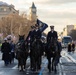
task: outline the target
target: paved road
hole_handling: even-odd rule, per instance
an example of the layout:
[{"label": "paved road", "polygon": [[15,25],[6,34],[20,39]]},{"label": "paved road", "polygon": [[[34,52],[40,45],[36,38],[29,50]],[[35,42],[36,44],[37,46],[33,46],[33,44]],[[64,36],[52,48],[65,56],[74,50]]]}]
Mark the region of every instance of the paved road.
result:
[{"label": "paved road", "polygon": [[61,53],[62,57],[60,58],[60,62],[57,67],[57,74],[54,74],[54,72],[50,73],[48,71],[47,66],[48,62],[45,56],[42,60],[42,67],[40,71],[38,72],[31,72],[30,69],[30,60],[28,57],[27,62],[26,71],[22,72],[19,72],[18,68],[17,67],[17,61],[15,58],[15,62],[11,64],[7,65],[9,66],[4,66],[4,63],[1,59],[1,52],[0,55],[0,75],[76,75],[76,53],[72,54],[73,53],[69,54],[66,50],[65,48]]},{"label": "paved road", "polygon": [[61,70],[63,74],[61,75],[76,75],[76,51],[73,55],[73,53],[69,53],[68,54],[67,49],[64,49],[62,52],[62,56],[60,60]]}]

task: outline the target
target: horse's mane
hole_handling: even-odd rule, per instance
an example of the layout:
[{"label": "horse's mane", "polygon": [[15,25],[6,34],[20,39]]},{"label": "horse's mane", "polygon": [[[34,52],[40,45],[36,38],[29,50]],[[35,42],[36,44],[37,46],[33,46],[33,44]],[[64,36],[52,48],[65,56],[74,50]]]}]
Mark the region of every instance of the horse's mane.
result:
[{"label": "horse's mane", "polygon": [[25,50],[25,44],[24,35],[22,36],[19,35],[19,40],[16,44],[16,48],[21,51],[24,50]]}]

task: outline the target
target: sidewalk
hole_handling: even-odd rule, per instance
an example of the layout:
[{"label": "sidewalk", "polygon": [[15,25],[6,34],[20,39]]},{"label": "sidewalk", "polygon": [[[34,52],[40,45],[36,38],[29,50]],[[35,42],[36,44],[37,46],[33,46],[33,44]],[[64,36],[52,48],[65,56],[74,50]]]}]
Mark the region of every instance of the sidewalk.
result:
[{"label": "sidewalk", "polygon": [[70,55],[68,52],[68,54],[74,58],[76,61],[76,51],[74,53],[70,53]]},{"label": "sidewalk", "polygon": [[2,54],[0,50],[0,60],[2,60]]}]

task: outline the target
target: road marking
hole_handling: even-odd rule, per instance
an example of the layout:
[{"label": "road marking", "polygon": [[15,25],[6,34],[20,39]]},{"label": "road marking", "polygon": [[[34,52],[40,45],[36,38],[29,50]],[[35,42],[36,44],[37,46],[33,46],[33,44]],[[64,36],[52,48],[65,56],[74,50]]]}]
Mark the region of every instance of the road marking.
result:
[{"label": "road marking", "polygon": [[76,61],[71,55],[67,54],[67,58],[68,56],[75,64],[76,62]]},{"label": "road marking", "polygon": [[12,68],[13,69],[19,69],[17,67],[19,66],[17,65]]},{"label": "road marking", "polygon": [[71,61],[68,57],[64,56],[64,57],[68,62],[72,62]]},{"label": "road marking", "polygon": [[62,75],[61,67],[59,63],[58,65],[59,69],[59,75]]},{"label": "road marking", "polygon": [[[19,66],[17,65],[16,65],[11,69],[19,69],[17,67]],[[30,58],[28,58],[26,62],[27,63],[25,64],[30,63]]]},{"label": "road marking", "polygon": [[75,63],[76,63],[76,61],[71,55],[66,52],[68,51],[64,51],[66,57],[70,58],[71,61]]},{"label": "road marking", "polygon": [[[62,70],[61,71],[62,73],[60,74],[65,75],[67,74],[64,72],[63,73],[64,67],[65,66],[61,65]],[[62,63],[61,58],[60,59],[60,63]]]},{"label": "road marking", "polygon": [[0,71],[0,75],[3,75],[4,71]]},{"label": "road marking", "polygon": [[45,59],[43,60],[44,64],[42,68],[39,73],[39,75],[42,75],[43,70],[44,72],[45,65],[49,62]]}]

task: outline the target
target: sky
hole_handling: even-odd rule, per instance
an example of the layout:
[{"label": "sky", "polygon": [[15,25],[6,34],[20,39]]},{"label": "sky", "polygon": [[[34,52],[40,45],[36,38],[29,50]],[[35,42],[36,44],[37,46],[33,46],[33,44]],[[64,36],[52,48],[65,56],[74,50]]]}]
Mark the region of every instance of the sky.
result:
[{"label": "sky", "polygon": [[32,2],[34,2],[36,7],[37,7],[37,15],[39,19],[49,25],[48,26],[48,27],[45,32],[47,33],[50,29],[50,26],[53,25],[55,26],[55,30],[59,32],[62,32],[64,27],[67,25],[73,25],[71,24],[76,25],[76,0],[0,0],[1,1],[5,2],[9,4],[13,4],[17,10],[21,11],[19,12],[24,12],[28,13],[29,9],[30,6],[31,8]]}]

